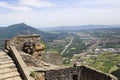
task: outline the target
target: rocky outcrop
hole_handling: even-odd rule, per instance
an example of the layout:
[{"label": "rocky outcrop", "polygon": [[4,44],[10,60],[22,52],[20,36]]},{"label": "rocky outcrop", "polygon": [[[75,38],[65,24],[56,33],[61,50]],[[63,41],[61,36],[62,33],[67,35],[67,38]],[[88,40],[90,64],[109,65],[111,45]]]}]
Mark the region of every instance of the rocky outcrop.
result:
[{"label": "rocky outcrop", "polygon": [[22,58],[28,67],[33,67],[31,66],[38,67],[42,67],[42,63],[41,60],[39,60],[30,55],[25,53],[21,51],[20,53],[22,57]]},{"label": "rocky outcrop", "polygon": [[62,56],[60,54],[56,53],[44,53],[46,54],[42,54],[41,58],[44,62],[49,63],[55,65],[61,65],[62,63]]}]

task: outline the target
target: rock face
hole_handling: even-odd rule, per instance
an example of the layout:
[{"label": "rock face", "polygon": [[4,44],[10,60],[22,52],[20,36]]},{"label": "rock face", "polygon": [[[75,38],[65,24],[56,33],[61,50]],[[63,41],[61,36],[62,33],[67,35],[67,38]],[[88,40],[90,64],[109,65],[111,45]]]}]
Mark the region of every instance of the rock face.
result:
[{"label": "rock face", "polygon": [[32,66],[37,67],[42,67],[42,65],[41,60],[39,60],[30,55],[23,52],[19,52],[21,53],[21,56],[24,61],[28,67],[34,67]]},{"label": "rock face", "polygon": [[44,62],[49,63],[55,65],[61,65],[62,63],[62,58],[60,54],[56,53],[44,53],[46,54],[42,54],[41,58]]},{"label": "rock face", "polygon": [[117,80],[115,78],[111,76],[97,71],[87,67],[83,66],[79,66],[77,67],[73,67],[56,70],[54,70],[46,71],[45,74],[45,80]]}]

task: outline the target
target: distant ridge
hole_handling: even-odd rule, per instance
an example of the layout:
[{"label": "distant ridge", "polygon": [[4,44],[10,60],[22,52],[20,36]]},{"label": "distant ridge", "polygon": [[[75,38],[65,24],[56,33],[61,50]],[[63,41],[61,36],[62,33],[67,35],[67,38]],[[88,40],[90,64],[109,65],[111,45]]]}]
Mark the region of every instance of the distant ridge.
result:
[{"label": "distant ridge", "polygon": [[75,31],[82,30],[95,29],[108,28],[120,28],[120,25],[82,25],[80,26],[64,26],[56,27],[42,28],[38,28],[39,30],[46,31]]}]

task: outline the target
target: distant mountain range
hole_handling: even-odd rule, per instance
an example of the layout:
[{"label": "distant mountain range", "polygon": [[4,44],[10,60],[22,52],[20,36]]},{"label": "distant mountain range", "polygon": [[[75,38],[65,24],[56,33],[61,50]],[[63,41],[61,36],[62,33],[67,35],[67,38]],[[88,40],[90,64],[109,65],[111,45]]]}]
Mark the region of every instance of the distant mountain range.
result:
[{"label": "distant mountain range", "polygon": [[50,32],[55,31],[77,31],[81,30],[94,29],[109,28],[116,28],[116,27],[120,28],[120,25],[106,25],[108,26],[104,25],[91,25],[77,26],[67,26],[57,27],[43,28],[38,28],[38,29],[28,25],[24,23],[18,23],[20,24],[15,24],[5,27],[0,27],[0,44],[2,40],[3,42],[5,39],[9,39],[14,36],[18,35],[27,34],[40,34],[41,35],[43,40],[46,41],[52,40],[61,35],[62,34],[48,33],[50,30]]},{"label": "distant mountain range", "polygon": [[108,28],[120,28],[120,25],[82,25],[80,26],[68,26],[54,27],[42,28],[38,28],[39,30],[46,31],[75,31],[84,30],[95,29]]},{"label": "distant mountain range", "polygon": [[47,32],[51,31],[76,31],[90,29],[95,29],[108,28],[112,28],[119,27],[120,29],[120,25],[91,25],[77,26],[65,26],[57,27],[43,28],[37,28],[39,29],[33,28],[33,27],[28,25],[24,23],[20,23],[18,24],[14,24],[7,27],[0,27],[0,40],[3,40],[7,38],[10,38],[16,35],[27,34],[39,34],[43,37],[54,37],[54,35],[57,36],[55,34],[53,35],[54,34],[48,33],[46,32],[49,31]]}]

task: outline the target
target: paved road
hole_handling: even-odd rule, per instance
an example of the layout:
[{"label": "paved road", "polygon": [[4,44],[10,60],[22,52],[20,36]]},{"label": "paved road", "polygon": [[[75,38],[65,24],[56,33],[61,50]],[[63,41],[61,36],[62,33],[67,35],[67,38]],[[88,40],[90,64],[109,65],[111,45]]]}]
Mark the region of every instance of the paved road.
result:
[{"label": "paved road", "polygon": [[74,38],[73,36],[70,41],[65,47],[65,48],[60,54],[62,55],[72,43]]}]

